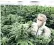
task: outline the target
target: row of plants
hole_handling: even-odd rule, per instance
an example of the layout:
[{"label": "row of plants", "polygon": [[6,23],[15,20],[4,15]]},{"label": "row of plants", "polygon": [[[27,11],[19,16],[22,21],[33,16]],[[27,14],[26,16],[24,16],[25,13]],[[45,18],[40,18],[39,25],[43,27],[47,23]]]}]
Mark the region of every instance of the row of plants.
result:
[{"label": "row of plants", "polygon": [[[54,45],[54,7],[49,7],[35,6],[27,6],[17,5],[19,6],[15,5],[2,5],[1,8],[1,45]],[[46,26],[48,26],[50,29],[52,33],[51,34],[51,38],[46,40],[47,39],[45,39],[41,36],[38,37],[36,36],[31,35],[30,31],[31,31],[30,27],[31,27],[32,22],[36,22],[36,18],[39,13],[41,13],[46,14],[47,18],[48,18]],[[28,26],[28,24],[29,24],[29,25]]]}]

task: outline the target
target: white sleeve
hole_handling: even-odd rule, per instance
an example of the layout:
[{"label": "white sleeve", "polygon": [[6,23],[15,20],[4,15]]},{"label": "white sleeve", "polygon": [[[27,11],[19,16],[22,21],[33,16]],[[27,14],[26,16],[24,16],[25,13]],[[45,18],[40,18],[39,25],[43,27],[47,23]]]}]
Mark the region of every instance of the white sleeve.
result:
[{"label": "white sleeve", "polygon": [[51,36],[51,32],[49,28],[47,28],[46,27],[45,32],[44,34],[45,38],[49,38]]}]

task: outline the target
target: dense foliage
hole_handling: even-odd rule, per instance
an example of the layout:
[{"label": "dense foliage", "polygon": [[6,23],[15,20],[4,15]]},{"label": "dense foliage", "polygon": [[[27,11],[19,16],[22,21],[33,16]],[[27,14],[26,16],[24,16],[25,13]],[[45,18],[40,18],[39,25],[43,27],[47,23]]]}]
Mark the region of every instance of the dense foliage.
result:
[{"label": "dense foliage", "polygon": [[[1,6],[1,45],[54,45],[54,30],[53,29],[54,29],[54,7],[42,7],[42,6],[22,6],[22,5],[18,5],[18,6],[17,5],[3,5]],[[43,39],[42,36],[38,37],[37,36],[36,37],[32,35],[29,33],[30,29],[29,29],[31,27],[32,22],[35,22],[36,21],[36,18],[38,13],[43,13],[43,14],[46,14],[47,18],[48,18],[46,26],[48,26],[50,28],[52,33],[51,33],[51,39],[48,40]],[[27,24],[29,24],[28,27]],[[51,41],[49,42],[49,40]],[[52,29],[51,29],[52,28]]]}]

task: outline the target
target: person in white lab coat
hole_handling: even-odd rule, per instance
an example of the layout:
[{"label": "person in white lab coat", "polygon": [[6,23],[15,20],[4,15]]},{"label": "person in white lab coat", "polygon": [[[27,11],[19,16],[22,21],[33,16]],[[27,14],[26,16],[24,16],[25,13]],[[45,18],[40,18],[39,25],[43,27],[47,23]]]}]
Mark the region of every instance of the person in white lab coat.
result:
[{"label": "person in white lab coat", "polygon": [[37,19],[37,21],[32,23],[31,32],[31,34],[37,36],[41,36],[41,35],[45,37],[43,38],[49,38],[51,36],[51,32],[49,28],[46,26],[45,26],[47,18],[46,15],[42,14],[38,14]]}]

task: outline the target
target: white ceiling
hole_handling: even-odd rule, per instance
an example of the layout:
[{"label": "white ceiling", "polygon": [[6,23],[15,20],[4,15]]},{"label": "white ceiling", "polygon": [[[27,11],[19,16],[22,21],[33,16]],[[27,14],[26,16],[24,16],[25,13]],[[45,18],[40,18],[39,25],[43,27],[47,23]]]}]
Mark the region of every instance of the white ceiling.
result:
[{"label": "white ceiling", "polygon": [[[54,7],[54,0],[0,0],[0,5],[3,4],[7,5],[5,4],[16,5],[20,4],[25,5],[35,5],[35,4],[44,6],[47,5],[45,6],[50,6]],[[39,1],[35,3],[31,3],[31,1]],[[18,2],[18,1],[22,1],[23,2]]]}]

